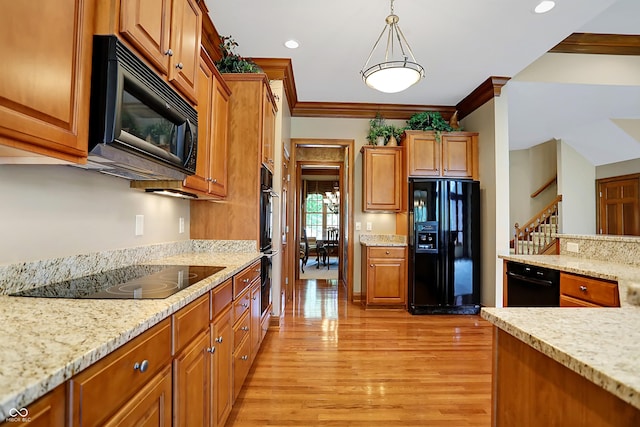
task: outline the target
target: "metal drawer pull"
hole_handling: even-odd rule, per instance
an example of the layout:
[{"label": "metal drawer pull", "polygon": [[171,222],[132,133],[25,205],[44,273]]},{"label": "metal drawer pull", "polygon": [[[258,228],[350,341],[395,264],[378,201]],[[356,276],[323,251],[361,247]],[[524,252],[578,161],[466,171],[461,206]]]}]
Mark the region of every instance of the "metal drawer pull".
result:
[{"label": "metal drawer pull", "polygon": [[387,250],[385,253],[388,255],[390,254],[390,251]]},{"label": "metal drawer pull", "polygon": [[244,303],[243,302],[242,307],[247,308],[249,307],[249,303]]},{"label": "metal drawer pull", "polygon": [[177,64],[176,67],[176,68],[181,70],[183,69],[183,65],[181,62]]},{"label": "metal drawer pull", "polygon": [[245,355],[241,357],[241,360],[245,361],[248,360],[248,355]]},{"label": "metal drawer pull", "polygon": [[207,348],[206,351],[209,353],[213,354],[215,351],[215,347],[209,347],[211,348]]},{"label": "metal drawer pull", "polygon": [[223,341],[223,337],[221,336],[217,337],[215,340],[215,342],[220,343],[224,342]]},{"label": "metal drawer pull", "polygon": [[587,286],[582,285],[579,287],[580,291],[585,292],[587,292]]},{"label": "metal drawer pull", "polygon": [[241,281],[244,283],[249,283],[250,280],[247,278],[246,278]]},{"label": "metal drawer pull", "polygon": [[143,373],[147,371],[149,366],[149,361],[145,359],[140,363],[136,362],[134,365],[134,370],[139,370],[140,373]]},{"label": "metal drawer pull", "polygon": [[249,331],[249,327],[247,326],[245,326],[240,328],[242,329],[240,330],[245,331]]},{"label": "metal drawer pull", "polygon": [[167,49],[169,50],[165,51],[165,55],[169,56],[173,56],[173,52],[172,49]]}]

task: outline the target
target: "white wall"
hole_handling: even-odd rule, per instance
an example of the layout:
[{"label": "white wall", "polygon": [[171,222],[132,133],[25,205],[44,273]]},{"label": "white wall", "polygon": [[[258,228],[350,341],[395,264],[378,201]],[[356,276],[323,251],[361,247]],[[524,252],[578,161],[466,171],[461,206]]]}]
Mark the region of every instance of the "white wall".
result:
[{"label": "white wall", "polygon": [[507,86],[502,88],[502,95],[489,101],[465,118],[462,123],[465,130],[479,132],[479,175],[481,194],[481,302],[483,306],[502,306],[503,282],[502,260],[498,258],[498,254],[509,253],[510,226],[509,221],[509,146],[508,135]]},{"label": "white wall", "polygon": [[[369,119],[311,118],[303,118],[293,117],[291,124],[291,138],[298,138],[354,139],[355,143],[354,152],[355,163],[354,174],[354,224],[361,221],[362,231],[353,231],[354,259],[350,260],[354,267],[354,283],[353,290],[355,294],[359,294],[361,287],[361,248],[359,240],[361,234],[395,234],[395,214],[377,213],[362,213],[362,156],[360,152],[361,147],[368,144],[366,137],[369,126]],[[407,122],[400,120],[386,120],[390,124],[394,124],[398,126],[404,126]],[[372,222],[372,231],[366,231],[366,222]]]},{"label": "white wall", "polygon": [[560,231],[565,234],[594,234],[596,226],[595,168],[592,164],[569,145],[561,140],[558,146],[558,193],[564,196],[560,207],[561,211],[560,220]]},{"label": "white wall", "polygon": [[596,179],[600,179],[613,177],[631,174],[635,174],[640,173],[640,158],[631,160],[620,162],[597,166],[596,169]]},{"label": "white wall", "polygon": [[[0,165],[0,264],[7,264],[146,245],[151,244],[189,239],[189,201],[144,193],[129,188],[129,181],[68,166]],[[135,217],[138,213],[144,215],[144,236],[135,236]],[[185,233],[178,233],[179,217],[185,218]]]}]

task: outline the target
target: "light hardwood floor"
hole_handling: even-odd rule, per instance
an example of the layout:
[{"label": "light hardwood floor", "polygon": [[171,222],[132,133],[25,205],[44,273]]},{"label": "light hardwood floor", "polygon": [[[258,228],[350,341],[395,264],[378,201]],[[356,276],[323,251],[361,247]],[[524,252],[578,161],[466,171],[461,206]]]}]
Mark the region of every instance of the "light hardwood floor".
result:
[{"label": "light hardwood floor", "polygon": [[310,280],[298,281],[295,301],[289,303],[279,330],[269,331],[225,426],[469,426],[490,426],[492,327],[478,316],[413,316],[403,311],[363,310],[358,306],[346,302],[346,292],[338,287],[335,281]]}]

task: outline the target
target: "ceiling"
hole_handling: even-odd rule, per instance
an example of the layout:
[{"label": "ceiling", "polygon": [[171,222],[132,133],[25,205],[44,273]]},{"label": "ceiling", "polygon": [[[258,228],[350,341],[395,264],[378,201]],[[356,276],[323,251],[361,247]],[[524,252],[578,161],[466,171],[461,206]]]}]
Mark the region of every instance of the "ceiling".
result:
[{"label": "ceiling", "polygon": [[[309,1],[293,0],[262,2],[247,0],[205,0],[219,35],[232,35],[239,45],[237,51],[242,57],[291,58],[298,101],[449,106],[455,106],[490,76],[514,77],[572,33],[640,34],[640,0],[556,0],[556,7],[546,14],[538,15],[531,11],[539,0],[459,0],[455,2],[427,0],[395,0],[394,11],[418,62],[426,68],[426,78],[406,91],[395,94],[383,94],[367,87],[362,81],[359,73],[384,25],[384,20],[390,11],[390,0]],[[640,142],[635,121],[640,119],[640,87],[562,84],[530,82],[518,82],[514,79],[508,83],[510,149],[523,149],[557,137],[566,141],[596,165],[640,157]],[[604,139],[613,137],[622,144],[620,150],[602,149]],[[285,47],[283,42],[292,38],[299,42],[301,46],[293,51]]]}]

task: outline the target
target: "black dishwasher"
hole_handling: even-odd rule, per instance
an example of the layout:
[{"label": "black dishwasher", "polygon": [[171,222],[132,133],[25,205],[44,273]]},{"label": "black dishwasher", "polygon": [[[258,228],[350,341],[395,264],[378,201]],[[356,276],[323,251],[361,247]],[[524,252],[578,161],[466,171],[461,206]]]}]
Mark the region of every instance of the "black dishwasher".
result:
[{"label": "black dishwasher", "polygon": [[508,261],[507,264],[507,307],[559,307],[559,289],[560,271]]}]

